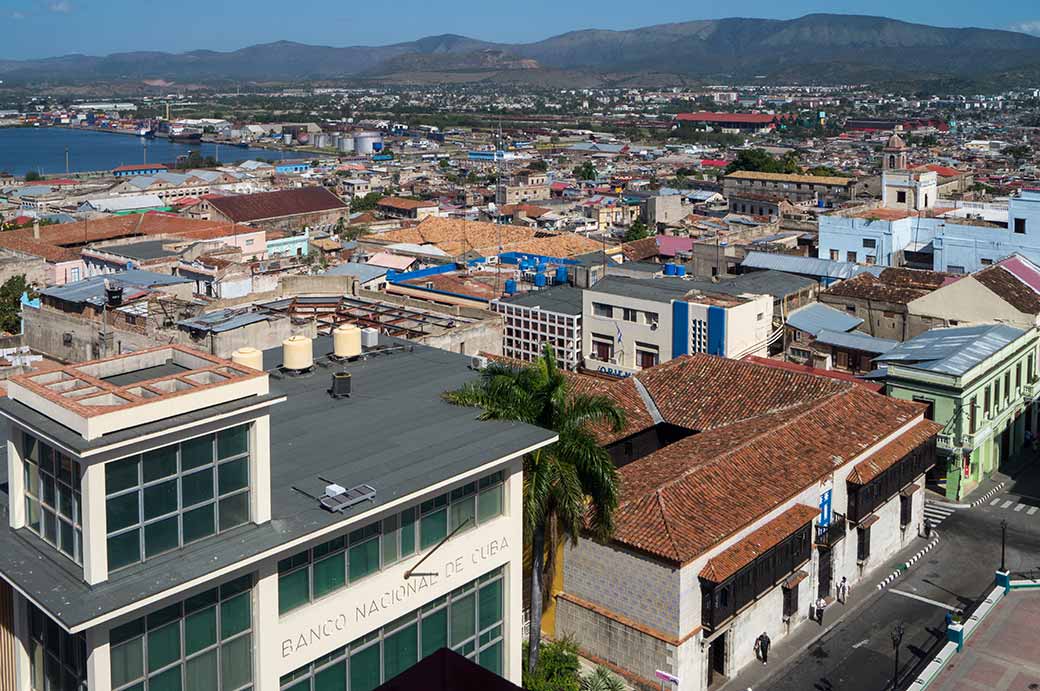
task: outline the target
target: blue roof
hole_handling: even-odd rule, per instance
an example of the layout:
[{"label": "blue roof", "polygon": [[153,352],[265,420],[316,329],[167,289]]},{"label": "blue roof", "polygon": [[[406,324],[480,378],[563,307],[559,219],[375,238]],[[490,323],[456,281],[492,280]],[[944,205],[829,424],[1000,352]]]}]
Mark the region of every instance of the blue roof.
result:
[{"label": "blue roof", "polygon": [[879,362],[886,362],[934,372],[956,375],[964,374],[1025,334],[1024,330],[1002,324],[984,324],[971,326],[933,329],[899,345],[875,360]]},{"label": "blue roof", "polygon": [[787,323],[793,327],[816,336],[822,331],[847,332],[859,326],[864,320],[828,306],[821,303],[813,303],[794,311],[788,316]]},{"label": "blue roof", "polygon": [[882,354],[890,351],[899,345],[899,341],[894,340],[877,338],[865,333],[855,331],[843,332],[833,331],[824,329],[816,335],[816,342],[865,352]]},{"label": "blue roof", "polygon": [[752,251],[747,254],[741,265],[748,268],[765,269],[771,269],[806,275],[839,279],[847,279],[864,272],[868,272],[878,276],[885,267],[876,266],[863,266],[849,262],[844,262],[815,258],[764,252]]}]

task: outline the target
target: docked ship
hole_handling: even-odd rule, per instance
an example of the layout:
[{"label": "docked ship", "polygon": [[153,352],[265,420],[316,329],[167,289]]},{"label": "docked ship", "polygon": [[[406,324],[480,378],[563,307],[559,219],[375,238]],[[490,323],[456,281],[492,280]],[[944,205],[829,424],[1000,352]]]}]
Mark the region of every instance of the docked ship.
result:
[{"label": "docked ship", "polygon": [[202,133],[197,131],[193,131],[181,128],[182,129],[171,129],[169,133],[169,139],[171,142],[195,144],[201,143]]}]

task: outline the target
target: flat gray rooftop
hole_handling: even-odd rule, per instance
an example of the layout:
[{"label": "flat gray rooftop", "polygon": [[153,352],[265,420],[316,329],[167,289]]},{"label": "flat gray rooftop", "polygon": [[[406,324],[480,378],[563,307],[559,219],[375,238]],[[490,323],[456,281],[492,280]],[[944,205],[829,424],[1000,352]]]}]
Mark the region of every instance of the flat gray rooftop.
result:
[{"label": "flat gray rooftop", "polygon": [[580,315],[582,311],[582,289],[568,285],[562,285],[543,290],[526,292],[502,299],[503,303],[528,307],[538,307],[543,310],[572,315]]},{"label": "flat gray rooftop", "polygon": [[[288,397],[271,408],[272,520],[261,526],[245,526],[115,573],[107,582],[90,588],[82,581],[80,569],[26,529],[12,532],[9,527],[7,484],[0,485],[0,573],[70,629],[102,615],[214,571],[234,564],[369,510],[553,438],[552,432],[524,424],[499,421],[478,421],[476,410],[449,405],[439,396],[478,376],[465,356],[381,336],[381,343],[400,347],[388,353],[329,368],[316,366],[309,375],[271,378],[272,394]],[[325,488],[319,475],[348,487],[366,483],[376,488],[376,498],[339,515],[330,513],[292,487],[317,495]],[[335,401],[327,393],[333,371],[341,368],[352,374],[352,397]],[[38,415],[31,421],[63,440],[72,433]],[[332,351],[331,337],[319,337],[313,345],[316,361]],[[281,364],[280,348],[264,352],[264,369],[274,370]],[[22,407],[4,405],[5,413],[32,418]],[[195,411],[182,418],[195,420],[214,411]],[[177,418],[162,422],[160,429],[182,421]]]}]

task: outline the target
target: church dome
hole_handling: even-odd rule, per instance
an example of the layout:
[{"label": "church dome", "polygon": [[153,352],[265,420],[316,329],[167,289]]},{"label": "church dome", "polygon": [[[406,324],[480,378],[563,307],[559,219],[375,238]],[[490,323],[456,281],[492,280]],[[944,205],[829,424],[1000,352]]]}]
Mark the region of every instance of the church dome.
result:
[{"label": "church dome", "polygon": [[905,143],[899,135],[894,133],[888,140],[885,147],[886,150],[897,150],[906,149],[907,147]]}]

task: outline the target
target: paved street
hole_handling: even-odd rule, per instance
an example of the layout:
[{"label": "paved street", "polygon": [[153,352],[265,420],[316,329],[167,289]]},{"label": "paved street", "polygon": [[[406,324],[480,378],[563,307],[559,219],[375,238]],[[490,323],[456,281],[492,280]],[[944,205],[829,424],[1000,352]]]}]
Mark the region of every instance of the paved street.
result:
[{"label": "paved street", "polygon": [[[1000,562],[1000,520],[1008,520],[1007,565],[1016,576],[1040,574],[1040,499],[1018,493],[1028,489],[1035,492],[1040,485],[1040,469],[1035,467],[1015,481],[1011,481],[989,501],[972,509],[929,505],[928,515],[942,537],[938,545],[888,588],[812,644],[772,680],[755,687],[755,691],[803,691],[807,689],[851,691],[882,691],[891,681],[895,662],[891,634],[896,623],[903,623],[905,631],[900,651],[900,666],[904,673],[919,661],[943,634],[946,611],[967,606],[993,585],[993,574]],[[830,611],[840,616],[840,604]]]}]

